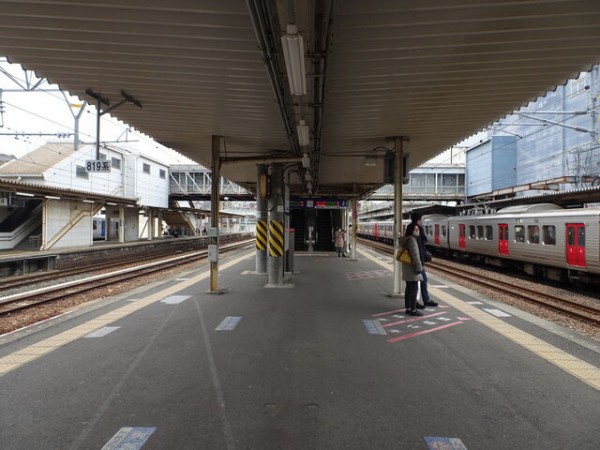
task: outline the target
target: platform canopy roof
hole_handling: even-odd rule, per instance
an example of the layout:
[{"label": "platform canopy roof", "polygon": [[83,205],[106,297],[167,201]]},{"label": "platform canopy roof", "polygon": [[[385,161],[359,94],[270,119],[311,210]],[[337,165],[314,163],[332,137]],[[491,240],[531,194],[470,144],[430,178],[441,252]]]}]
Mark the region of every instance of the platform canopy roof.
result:
[{"label": "platform canopy roof", "polygon": [[[412,169],[506,114],[600,62],[600,1],[596,0],[322,0],[7,0],[0,2],[0,53],[91,103],[97,102],[89,93],[100,94],[114,105],[126,97],[140,102],[142,109],[128,101],[110,113],[203,165],[210,167],[212,146],[218,144],[223,164],[223,176],[252,189],[256,182],[256,163],[281,162],[288,164],[293,194],[307,194],[309,182],[315,195],[363,195],[383,184],[383,155],[401,141]],[[300,59],[293,63],[295,37],[293,23],[303,41],[306,94],[293,95],[287,78],[301,71]],[[308,142],[299,142],[298,127],[302,119],[308,128]],[[305,152],[311,164],[308,173],[299,162]],[[290,50],[290,71],[286,70],[284,43]]]}]

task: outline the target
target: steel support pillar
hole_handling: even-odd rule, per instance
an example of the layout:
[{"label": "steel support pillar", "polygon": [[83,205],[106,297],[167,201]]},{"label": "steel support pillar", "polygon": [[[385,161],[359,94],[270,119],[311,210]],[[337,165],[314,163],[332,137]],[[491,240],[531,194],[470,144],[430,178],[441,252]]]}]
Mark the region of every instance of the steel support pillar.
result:
[{"label": "steel support pillar", "polygon": [[283,285],[284,271],[284,209],[283,186],[283,166],[281,163],[271,164],[271,174],[270,178],[271,184],[271,194],[268,204],[269,217],[268,254],[268,275],[269,279],[268,284],[271,286],[279,286]]},{"label": "steel support pillar", "polygon": [[402,276],[401,263],[396,260],[395,256],[401,247],[402,237],[402,220],[403,216],[402,211],[403,204],[402,203],[403,177],[404,168],[403,167],[403,137],[394,137],[395,162],[394,183],[394,252],[393,254],[394,270],[393,296],[402,296]]},{"label": "steel support pillar", "polygon": [[219,227],[220,194],[219,190],[220,172],[220,158],[221,136],[212,135],[212,158],[211,173],[212,177],[211,188],[211,227],[209,247],[210,273],[210,293],[218,293],[218,271],[219,237],[218,233]]},{"label": "steel support pillar", "polygon": [[350,243],[351,247],[350,252],[350,256],[352,260],[356,260],[356,234],[358,226],[357,219],[358,214],[357,213],[357,207],[358,203],[356,198],[351,199],[352,217],[352,225],[350,233]]},{"label": "steel support pillar", "polygon": [[124,243],[125,241],[125,209],[123,206],[119,206],[119,224],[118,229],[119,239],[119,243]]},{"label": "steel support pillar", "polygon": [[266,194],[267,196],[266,188],[268,177],[268,166],[265,164],[257,164],[257,181],[256,216],[256,256],[255,269],[256,273],[267,274],[267,253],[268,231],[268,216]]}]

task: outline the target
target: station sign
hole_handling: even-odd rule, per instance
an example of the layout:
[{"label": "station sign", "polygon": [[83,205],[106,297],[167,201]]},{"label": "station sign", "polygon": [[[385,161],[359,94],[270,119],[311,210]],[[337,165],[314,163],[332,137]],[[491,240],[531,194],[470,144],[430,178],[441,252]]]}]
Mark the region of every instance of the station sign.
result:
[{"label": "station sign", "polygon": [[342,199],[320,199],[316,198],[312,199],[299,198],[289,199],[289,205],[290,209],[303,209],[307,208],[312,209],[344,209],[348,208],[348,200]]},{"label": "station sign", "polygon": [[87,172],[111,172],[111,168],[112,166],[111,161],[105,160],[85,160],[85,167]]}]

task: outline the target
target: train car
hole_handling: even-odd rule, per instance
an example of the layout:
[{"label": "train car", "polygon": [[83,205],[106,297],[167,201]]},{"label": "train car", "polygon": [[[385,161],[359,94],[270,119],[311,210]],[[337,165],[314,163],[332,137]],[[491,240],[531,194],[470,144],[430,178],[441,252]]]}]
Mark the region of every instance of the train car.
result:
[{"label": "train car", "polygon": [[[390,220],[386,221],[359,222],[358,227],[357,236],[368,239],[393,245],[394,233],[393,234],[394,225],[394,221]],[[408,220],[403,220],[403,233],[410,221]]]},{"label": "train car", "polygon": [[[537,204],[505,208],[493,214],[474,214],[449,217],[441,215],[431,215],[423,217],[423,230],[428,238],[428,245],[433,252],[470,259],[501,267],[511,267],[539,277],[556,280],[586,283],[600,280],[600,208],[565,209],[552,204]],[[393,221],[360,224],[361,236],[393,244],[393,238],[382,232],[387,225],[393,229]]]},{"label": "train car", "polygon": [[105,218],[101,217],[94,217],[92,221],[92,234],[93,240],[101,240],[105,239],[106,235],[106,223]]}]

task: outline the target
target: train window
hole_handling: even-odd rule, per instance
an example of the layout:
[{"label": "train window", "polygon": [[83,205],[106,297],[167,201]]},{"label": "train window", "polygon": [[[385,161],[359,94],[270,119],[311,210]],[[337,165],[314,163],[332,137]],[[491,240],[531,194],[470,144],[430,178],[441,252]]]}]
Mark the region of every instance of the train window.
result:
[{"label": "train window", "polygon": [[441,235],[444,237],[448,236],[447,235],[447,227],[444,225],[442,225],[441,228]]},{"label": "train window", "polygon": [[515,242],[524,243],[525,241],[525,227],[521,225],[517,225],[514,227],[515,235]]},{"label": "train window", "polygon": [[578,226],[578,245],[581,247],[585,246],[585,228],[584,226],[580,226],[579,228]]},{"label": "train window", "polygon": [[485,239],[488,240],[493,240],[493,228],[491,225],[487,225],[486,227],[485,225]]},{"label": "train window", "polygon": [[549,226],[547,225],[542,227],[542,239],[543,239],[542,243],[545,245],[555,245],[556,241],[555,226],[551,225]]},{"label": "train window", "polygon": [[531,244],[539,244],[539,228],[536,224],[532,226],[528,226],[528,242]]},{"label": "train window", "polygon": [[484,239],[484,228],[482,225],[478,225],[477,228],[477,239]]},{"label": "train window", "polygon": [[469,237],[470,239],[474,239],[476,238],[475,227],[476,226],[470,225],[469,228]]},{"label": "train window", "polygon": [[143,173],[150,174],[150,165],[145,163],[143,163]]}]

